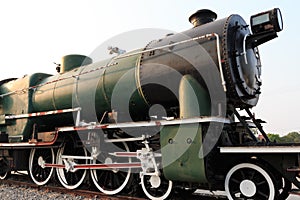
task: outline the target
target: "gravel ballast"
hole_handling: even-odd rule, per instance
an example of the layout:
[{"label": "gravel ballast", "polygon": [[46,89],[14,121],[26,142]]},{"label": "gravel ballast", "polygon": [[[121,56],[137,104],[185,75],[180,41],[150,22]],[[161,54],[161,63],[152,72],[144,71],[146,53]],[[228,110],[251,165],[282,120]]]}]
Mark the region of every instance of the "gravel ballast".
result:
[{"label": "gravel ballast", "polygon": [[[15,199],[22,200],[38,200],[36,199],[43,200],[86,200],[91,199],[85,197],[72,195],[70,194],[65,194],[51,191],[47,190],[41,190],[33,188],[14,186],[1,183],[0,186],[0,199],[5,200],[17,200]],[[98,198],[93,198],[96,199]]]}]

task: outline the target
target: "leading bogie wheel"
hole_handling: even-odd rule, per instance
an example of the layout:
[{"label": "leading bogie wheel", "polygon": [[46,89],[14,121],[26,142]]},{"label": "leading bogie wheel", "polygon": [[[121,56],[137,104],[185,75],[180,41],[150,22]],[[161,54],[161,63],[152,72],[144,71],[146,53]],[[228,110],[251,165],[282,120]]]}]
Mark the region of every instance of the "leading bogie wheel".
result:
[{"label": "leading bogie wheel", "polygon": [[229,200],[244,199],[267,200],[272,200],[277,199],[278,195],[278,190],[276,187],[272,178],[273,176],[268,172],[260,166],[255,164],[249,163],[242,163],[236,165],[227,173],[225,181],[225,188],[226,194]]},{"label": "leading bogie wheel", "polygon": [[30,176],[34,183],[38,185],[45,185],[50,179],[53,173],[53,167],[45,167],[44,164],[46,163],[50,164],[54,164],[55,158],[53,148],[42,148],[40,149],[32,149],[30,153],[29,160],[29,172]]},{"label": "leading bogie wheel", "polygon": [[150,199],[155,200],[159,200],[166,199],[171,194],[173,185],[173,182],[169,180],[165,179],[163,175],[159,176],[155,175],[142,175],[141,178],[141,184],[145,195]]},{"label": "leading bogie wheel", "polygon": [[[86,157],[87,153],[86,149],[82,146],[83,147],[74,147],[74,143],[66,143],[65,145],[58,150],[57,154],[56,163],[60,165],[65,165],[66,163],[70,166],[80,164],[88,164],[88,160],[86,159],[77,159],[73,159],[72,156],[79,156]],[[63,168],[57,168],[56,170],[58,179],[62,186],[63,186],[68,189],[75,189],[79,187],[83,182],[85,178],[87,171],[86,169],[81,169],[75,170]],[[62,156],[67,156],[70,158],[63,159]]]}]

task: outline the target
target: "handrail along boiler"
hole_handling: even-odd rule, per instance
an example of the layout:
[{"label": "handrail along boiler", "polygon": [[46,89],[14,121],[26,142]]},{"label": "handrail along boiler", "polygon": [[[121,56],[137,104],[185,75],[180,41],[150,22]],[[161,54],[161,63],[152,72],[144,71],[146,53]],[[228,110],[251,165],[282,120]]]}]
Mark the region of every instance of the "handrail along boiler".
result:
[{"label": "handrail along boiler", "polygon": [[[165,37],[151,42],[143,48],[128,52],[111,47],[117,55],[109,59],[94,63],[90,57],[79,55],[70,55],[63,57],[61,65],[57,65],[58,74],[54,75],[39,73],[28,75],[18,79],[10,78],[0,82],[0,179],[6,179],[12,171],[27,170],[32,180],[39,185],[47,184],[56,173],[59,182],[68,189],[75,189],[90,179],[101,192],[112,195],[124,192],[132,194],[140,188],[149,199],[165,199],[172,196],[173,192],[193,193],[196,189],[225,190],[229,199],[249,198],[254,199],[286,199],[291,191],[292,182],[299,189],[299,158],[300,146],[293,144],[277,144],[270,141],[261,126],[261,120],[256,119],[250,109],[257,104],[261,90],[261,65],[258,46],[275,38],[283,28],[281,12],[277,8],[251,16],[250,27],[240,15],[231,15],[226,18],[217,20],[217,14],[207,9],[201,9],[188,18],[194,27],[181,33],[169,34]],[[265,140],[259,141],[253,131],[253,127],[258,128]],[[237,109],[245,110],[248,116],[241,116]]]}]

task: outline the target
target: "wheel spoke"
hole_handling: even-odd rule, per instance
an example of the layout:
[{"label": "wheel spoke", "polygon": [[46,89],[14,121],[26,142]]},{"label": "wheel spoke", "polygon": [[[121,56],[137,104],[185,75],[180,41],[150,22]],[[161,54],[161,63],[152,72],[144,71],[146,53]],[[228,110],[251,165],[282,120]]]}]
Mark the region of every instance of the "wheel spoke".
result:
[{"label": "wheel spoke", "polygon": [[242,170],[240,170],[241,178],[244,179],[246,178],[245,175],[244,171]]},{"label": "wheel spoke", "polygon": [[257,186],[260,186],[266,184],[268,182],[266,180],[262,180],[262,181],[256,183]]},{"label": "wheel spoke", "polygon": [[255,170],[251,170],[250,173],[249,179],[252,180],[253,180],[254,176],[255,178],[256,171]]},{"label": "wheel spoke", "polygon": [[270,196],[268,194],[261,192],[263,191],[258,191],[257,194],[259,194],[261,196],[265,197],[266,199]]},{"label": "wheel spoke", "polygon": [[231,193],[233,194],[237,194],[240,193],[240,190],[238,189],[234,190],[233,189]]},{"label": "wheel spoke", "polygon": [[238,184],[242,181],[237,180],[239,179],[232,178],[231,181]]}]

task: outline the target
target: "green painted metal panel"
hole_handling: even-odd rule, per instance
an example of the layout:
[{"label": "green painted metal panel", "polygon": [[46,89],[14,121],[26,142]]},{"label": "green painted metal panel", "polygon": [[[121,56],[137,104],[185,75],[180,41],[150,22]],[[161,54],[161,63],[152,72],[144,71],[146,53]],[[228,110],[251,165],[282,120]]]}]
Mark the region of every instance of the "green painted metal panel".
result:
[{"label": "green painted metal panel", "polygon": [[205,88],[201,85],[198,82],[193,76],[189,75],[184,75],[181,80],[180,82],[179,89],[179,95],[180,117],[183,118],[188,118],[202,116],[210,116],[210,112],[211,108],[210,98],[209,94]]},{"label": "green painted metal panel", "polygon": [[92,59],[86,56],[82,55],[74,54],[70,54],[72,55],[67,55],[63,57],[62,58],[61,60],[60,73],[64,73],[68,71],[70,71],[80,66],[82,66],[87,65],[92,63]]},{"label": "green painted metal panel", "polygon": [[[205,162],[201,152],[203,131],[202,124],[197,123],[193,124],[167,126],[162,129],[160,139],[162,150],[162,158],[164,174],[168,179],[173,180],[202,183],[206,183]],[[180,116],[182,118],[190,118],[209,115],[211,106],[208,92],[190,75],[186,75],[182,77],[179,86],[179,94]]]},{"label": "green painted metal panel", "polygon": [[104,73],[102,86],[102,90],[106,94],[107,102],[110,102],[111,107],[109,108],[118,112],[118,118],[123,121],[131,121],[132,119],[135,121],[140,120],[144,120],[139,117],[145,116],[145,114],[148,110],[149,107],[142,93],[140,86],[139,74],[138,71],[140,58],[140,54],[137,55],[126,57],[120,59],[112,60],[112,63],[118,63],[106,69]]},{"label": "green painted metal panel", "polygon": [[[14,91],[18,91],[9,95],[5,95],[1,100],[0,115],[5,117],[5,115],[14,115],[32,113],[32,103],[31,101],[33,90],[29,90],[25,89],[37,84],[40,80],[44,79],[50,75],[47,74],[38,73],[28,76],[8,82],[0,86],[0,93],[5,94]],[[5,120],[5,124],[1,124],[0,129],[4,132],[8,132],[9,140],[12,142],[28,141],[31,136],[32,128],[34,121],[28,118],[22,118],[24,119],[9,120]],[[24,91],[20,91],[23,87]]]},{"label": "green painted metal panel", "polygon": [[198,124],[189,124],[185,125],[166,126],[162,129],[161,134],[161,145],[163,169],[165,177],[170,180],[177,181],[175,180],[182,181],[202,183],[207,183],[205,172],[205,167],[203,158],[199,156],[200,149],[202,144],[202,126]]},{"label": "green painted metal panel", "polygon": [[33,96],[33,104],[35,112],[42,111],[62,109],[78,107],[82,107],[81,115],[81,119],[87,121],[93,121],[101,119],[103,114],[115,110],[120,118],[126,115],[123,119],[123,121],[139,120],[141,116],[145,116],[148,106],[140,88],[139,74],[137,71],[139,68],[140,54],[132,56],[123,56],[127,54],[123,54],[118,57],[111,59],[80,67],[67,72],[50,77],[42,81],[43,86],[38,87]]},{"label": "green painted metal panel", "polygon": [[44,85],[37,88],[34,93],[32,99],[33,107],[35,112],[40,111],[54,110],[55,108],[55,106],[53,100],[53,90],[55,86],[55,82],[53,82],[53,81],[58,79],[59,75],[55,75],[57,76],[53,76],[46,78],[39,83],[39,84],[43,84],[49,82],[49,84]]}]

